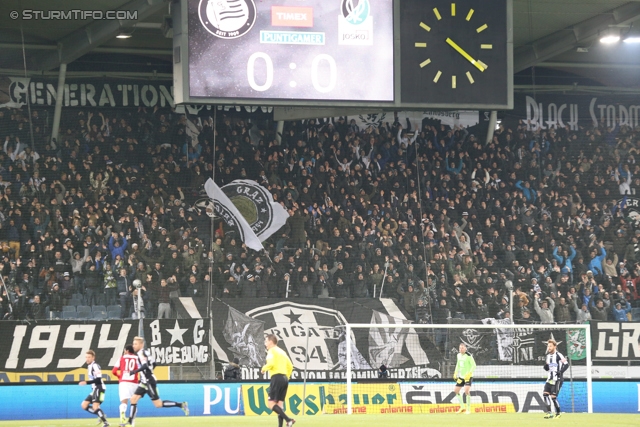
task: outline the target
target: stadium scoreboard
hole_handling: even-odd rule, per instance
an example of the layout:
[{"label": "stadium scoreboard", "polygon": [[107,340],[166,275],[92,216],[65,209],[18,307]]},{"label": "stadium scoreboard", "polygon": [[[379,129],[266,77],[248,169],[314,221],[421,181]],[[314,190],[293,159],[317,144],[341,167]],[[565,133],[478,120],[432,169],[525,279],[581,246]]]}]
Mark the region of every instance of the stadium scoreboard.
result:
[{"label": "stadium scoreboard", "polygon": [[513,109],[512,0],[183,0],[172,11],[174,31],[174,98],[176,103],[244,105],[367,107],[397,109],[446,108]]}]

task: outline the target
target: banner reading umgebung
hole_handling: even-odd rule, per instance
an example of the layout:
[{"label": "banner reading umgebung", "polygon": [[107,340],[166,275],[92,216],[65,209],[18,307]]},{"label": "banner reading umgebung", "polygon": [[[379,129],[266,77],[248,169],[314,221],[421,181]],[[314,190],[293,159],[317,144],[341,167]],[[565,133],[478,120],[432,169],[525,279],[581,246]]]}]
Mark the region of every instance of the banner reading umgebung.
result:
[{"label": "banner reading umgebung", "polygon": [[[105,370],[117,364],[125,346],[131,342],[138,333],[138,321],[52,321],[29,323],[7,321],[0,323],[0,339],[4,343],[0,347],[0,372],[70,372],[85,365],[85,354],[90,348],[96,352],[96,360]],[[209,323],[208,319],[175,319],[151,320],[144,319],[144,331],[146,346],[150,350],[158,365],[184,365],[198,363],[206,363],[210,360]]]}]

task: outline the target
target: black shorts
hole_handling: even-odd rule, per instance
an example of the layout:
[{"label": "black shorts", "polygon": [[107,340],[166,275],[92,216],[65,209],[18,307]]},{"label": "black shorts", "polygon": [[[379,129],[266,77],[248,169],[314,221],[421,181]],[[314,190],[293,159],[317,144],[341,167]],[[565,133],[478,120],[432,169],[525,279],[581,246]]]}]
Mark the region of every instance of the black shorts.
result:
[{"label": "black shorts", "polygon": [[471,386],[472,384],[473,377],[471,377],[468,381],[463,378],[461,378],[459,377],[456,381],[456,386],[459,387],[467,386]]},{"label": "black shorts", "polygon": [[558,396],[560,392],[562,386],[563,380],[558,380],[554,383],[556,384],[551,384],[548,382],[546,382],[544,388],[544,393],[542,394],[547,394],[551,395]]},{"label": "black shorts", "polygon": [[97,388],[93,389],[92,393],[88,395],[84,400],[90,403],[100,403],[100,404],[104,401],[105,395],[105,390]]},{"label": "black shorts", "polygon": [[160,399],[158,390],[156,382],[147,382],[146,384],[140,383],[134,394],[143,397],[146,395],[148,395],[152,401],[158,400]]},{"label": "black shorts", "polygon": [[280,401],[284,401],[286,397],[288,386],[288,380],[286,376],[282,374],[276,374],[271,377],[270,387],[269,389],[268,400],[276,402]]}]

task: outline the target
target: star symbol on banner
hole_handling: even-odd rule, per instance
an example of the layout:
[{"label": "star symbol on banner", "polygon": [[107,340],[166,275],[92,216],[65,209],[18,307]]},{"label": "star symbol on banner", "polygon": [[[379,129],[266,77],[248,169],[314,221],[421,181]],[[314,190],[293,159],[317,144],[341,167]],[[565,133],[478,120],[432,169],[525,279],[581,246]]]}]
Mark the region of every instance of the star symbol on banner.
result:
[{"label": "star symbol on banner", "polygon": [[181,342],[183,345],[185,344],[183,338],[184,333],[189,329],[185,328],[180,328],[179,325],[178,320],[176,320],[175,325],[173,329],[167,329],[166,331],[170,333],[171,334],[171,338],[170,345],[177,341]]},{"label": "star symbol on banner", "polygon": [[261,213],[265,213],[268,211],[264,208],[261,208]]},{"label": "star symbol on banner", "polygon": [[284,316],[290,319],[290,324],[292,324],[296,322],[302,324],[302,322],[298,319],[303,315],[301,314],[294,314],[292,310],[290,308],[290,313]]},{"label": "star symbol on banner", "polygon": [[555,340],[553,333],[551,333],[550,336],[549,340],[545,341],[542,342],[546,345],[548,345],[548,341],[551,340],[552,340],[556,341],[558,346],[564,341],[561,341]]}]

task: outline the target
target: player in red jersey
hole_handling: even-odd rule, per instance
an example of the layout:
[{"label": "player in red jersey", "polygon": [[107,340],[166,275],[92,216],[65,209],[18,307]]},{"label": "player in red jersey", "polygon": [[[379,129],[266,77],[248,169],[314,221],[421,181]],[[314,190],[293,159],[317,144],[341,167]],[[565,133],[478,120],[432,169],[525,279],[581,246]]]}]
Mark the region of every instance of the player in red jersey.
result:
[{"label": "player in red jersey", "polygon": [[137,356],[132,345],[126,345],[124,354],[120,357],[119,365],[113,367],[112,372],[119,380],[119,395],[121,403],[119,408],[120,410],[120,414],[121,424],[125,424],[127,420],[126,414],[128,403],[138,387],[139,377],[139,373],[130,373],[137,368]]}]

